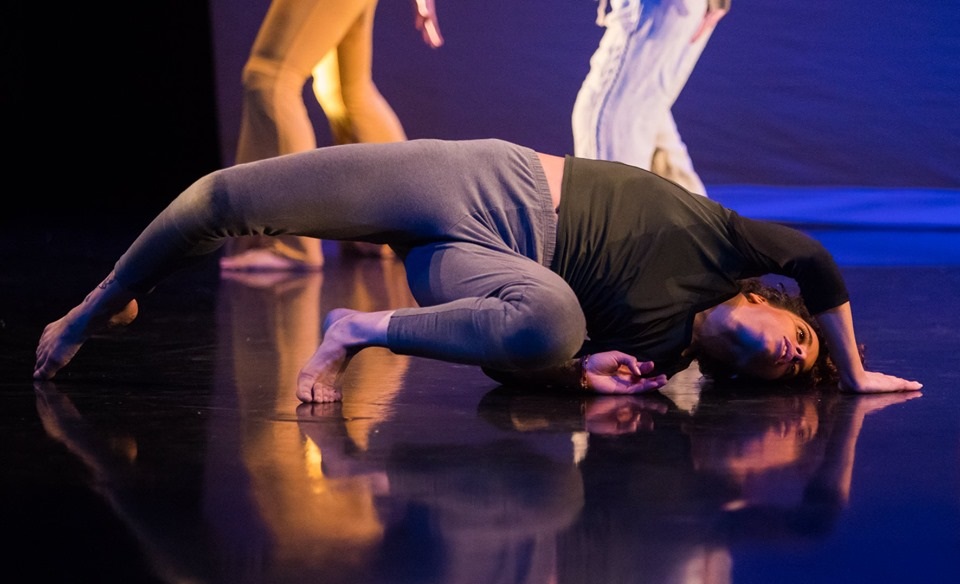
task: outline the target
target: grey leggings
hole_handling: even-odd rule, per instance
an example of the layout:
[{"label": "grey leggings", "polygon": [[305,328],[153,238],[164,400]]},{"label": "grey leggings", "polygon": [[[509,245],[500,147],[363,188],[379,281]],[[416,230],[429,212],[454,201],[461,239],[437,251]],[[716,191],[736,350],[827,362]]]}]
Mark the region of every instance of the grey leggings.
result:
[{"label": "grey leggings", "polygon": [[556,239],[556,216],[541,164],[533,150],[498,140],[461,141],[415,140],[409,142],[336,146],[243,164],[211,173],[191,185],[150,224],[115,265],[115,277],[124,286],[141,294],[153,288],[163,277],[218,249],[228,236],[292,234],[331,240],[355,240],[389,244],[404,261],[408,282],[419,307],[397,309],[388,326],[388,348],[396,353],[421,356],[509,371],[550,366],[574,356],[586,336],[585,320],[576,296],[562,278],[549,269]]}]

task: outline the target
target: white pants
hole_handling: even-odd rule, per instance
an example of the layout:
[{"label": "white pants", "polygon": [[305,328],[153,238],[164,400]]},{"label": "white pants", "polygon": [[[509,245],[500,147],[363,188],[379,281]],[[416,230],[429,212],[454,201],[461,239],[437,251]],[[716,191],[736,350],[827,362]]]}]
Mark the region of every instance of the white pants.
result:
[{"label": "white pants", "polygon": [[610,10],[602,20],[606,30],[590,62],[590,69],[577,96],[572,115],[572,126],[576,156],[588,158],[619,161],[652,171],[679,184],[692,192],[707,195],[704,186],[694,169],[686,147],[677,130],[671,109],[700,56],[709,36],[709,30],[693,44],[691,40],[707,10],[707,0],[610,0]]}]

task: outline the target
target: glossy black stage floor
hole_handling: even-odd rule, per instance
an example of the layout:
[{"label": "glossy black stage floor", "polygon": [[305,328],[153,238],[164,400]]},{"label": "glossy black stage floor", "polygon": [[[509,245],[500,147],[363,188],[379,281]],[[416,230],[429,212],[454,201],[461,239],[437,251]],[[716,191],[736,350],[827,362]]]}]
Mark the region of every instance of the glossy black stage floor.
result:
[{"label": "glossy black stage floor", "polygon": [[543,394],[533,389],[504,390],[472,368],[366,350],[353,363],[343,404],[306,406],[294,399],[294,375],[318,343],[320,319],[332,307],[384,308],[412,304],[399,263],[376,260],[346,260],[331,252],[322,275],[220,277],[214,259],[163,284],[142,305],[141,317],[127,330],[91,340],[54,382],[35,386],[30,379],[35,343],[45,323],[61,315],[99,281],[134,233],[32,226],[29,233],[3,230],[0,305],[3,554],[9,582],[199,582],[533,584],[852,582],[954,584],[960,581],[960,265],[954,252],[928,266],[916,242],[957,251],[958,233],[821,232],[839,258],[864,258],[861,242],[873,238],[897,249],[910,265],[883,265],[883,256],[844,265],[867,358],[876,368],[923,381],[922,393],[867,396],[792,394],[718,396],[701,388],[693,371],[677,376],[663,393],[622,398]]}]

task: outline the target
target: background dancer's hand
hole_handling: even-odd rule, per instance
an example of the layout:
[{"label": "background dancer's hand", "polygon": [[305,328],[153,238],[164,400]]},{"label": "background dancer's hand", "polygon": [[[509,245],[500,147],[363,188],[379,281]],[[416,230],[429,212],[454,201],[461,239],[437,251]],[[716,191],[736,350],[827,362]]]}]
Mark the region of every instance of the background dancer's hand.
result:
[{"label": "background dancer's hand", "polygon": [[413,0],[415,24],[417,30],[421,32],[425,43],[432,48],[439,48],[444,42],[440,30],[436,14],[436,10],[434,0]]},{"label": "background dancer's hand", "polygon": [[708,2],[708,7],[703,20],[691,39],[691,43],[696,42],[705,32],[713,30],[721,19],[729,12],[731,0],[712,0]]}]

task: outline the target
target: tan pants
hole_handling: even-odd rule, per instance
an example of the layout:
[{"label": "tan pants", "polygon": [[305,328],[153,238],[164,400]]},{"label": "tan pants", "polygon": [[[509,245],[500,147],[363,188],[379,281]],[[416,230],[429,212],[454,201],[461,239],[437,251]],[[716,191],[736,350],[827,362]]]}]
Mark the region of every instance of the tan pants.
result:
[{"label": "tan pants", "polygon": [[[314,94],[329,122],[334,141],[338,144],[361,142],[392,142],[406,140],[406,135],[395,113],[377,89],[372,79],[372,52],[373,26],[377,0],[273,0],[262,23],[243,71],[243,108],[236,164],[317,148],[316,136],[303,99],[304,84],[312,77]],[[269,249],[283,257],[313,265],[323,263],[319,240],[291,236],[276,237],[250,237],[231,240],[224,252],[230,256],[254,247]]]}]

